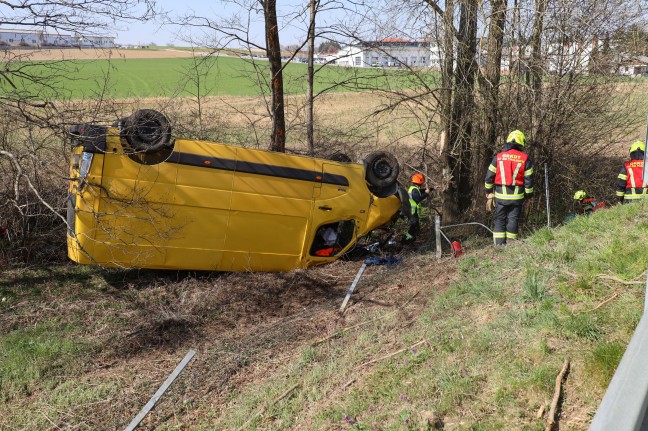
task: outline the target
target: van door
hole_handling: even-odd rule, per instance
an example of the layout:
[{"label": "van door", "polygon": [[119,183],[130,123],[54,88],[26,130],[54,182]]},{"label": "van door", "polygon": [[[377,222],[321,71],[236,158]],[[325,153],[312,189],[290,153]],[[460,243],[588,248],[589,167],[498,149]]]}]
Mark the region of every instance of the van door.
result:
[{"label": "van door", "polygon": [[242,148],[237,148],[237,164],[233,182],[230,219],[223,260],[222,269],[235,271],[254,270],[276,271],[289,270],[298,266],[311,217],[314,189],[319,172],[315,168],[315,161],[311,158],[288,155],[280,153]]},{"label": "van door", "polygon": [[236,161],[236,148],[220,144],[188,140],[177,140],[173,161],[178,168],[175,194],[174,219],[178,226],[178,230],[169,244],[166,263],[170,267],[176,268],[219,269],[225,244],[230,213],[233,177],[233,171]]},{"label": "van door", "polygon": [[[319,257],[335,256],[349,249],[356,242],[358,229],[365,223],[370,203],[370,194],[365,186],[364,173],[361,165],[331,162],[322,164],[322,178],[315,191],[312,224],[309,233],[309,240],[306,244],[305,256],[310,260]],[[337,236],[337,242],[329,254],[326,238],[332,237],[331,229]]]}]

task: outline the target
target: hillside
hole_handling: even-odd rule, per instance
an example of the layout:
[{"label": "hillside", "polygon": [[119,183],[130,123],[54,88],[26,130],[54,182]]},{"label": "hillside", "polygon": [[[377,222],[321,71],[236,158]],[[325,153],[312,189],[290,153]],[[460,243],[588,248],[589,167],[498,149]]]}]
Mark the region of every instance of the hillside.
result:
[{"label": "hillside", "polygon": [[197,274],[145,271],[129,272],[72,266],[0,274],[0,351],[3,357],[0,379],[0,429],[124,429],[191,347],[198,353],[143,423],[141,429],[175,430],[248,429],[330,430],[335,429],[434,429],[459,430],[544,429],[546,417],[537,418],[538,411],[552,400],[555,378],[567,356],[573,365],[565,383],[560,430],[586,430],[642,311],[648,251],[648,203],[627,205],[579,218],[561,228],[540,230],[512,246],[469,250],[462,258],[436,261],[431,253],[409,251],[397,267],[368,267],[344,316],[336,312],[361,262],[344,261],[313,270],[279,274]]}]

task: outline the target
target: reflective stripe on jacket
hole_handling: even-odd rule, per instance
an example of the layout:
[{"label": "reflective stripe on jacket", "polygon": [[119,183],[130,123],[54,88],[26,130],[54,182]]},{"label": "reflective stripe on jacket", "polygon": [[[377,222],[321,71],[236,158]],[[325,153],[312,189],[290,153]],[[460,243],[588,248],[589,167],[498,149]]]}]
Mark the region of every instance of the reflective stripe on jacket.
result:
[{"label": "reflective stripe on jacket", "polygon": [[421,191],[419,187],[415,185],[411,185],[408,190],[409,201],[411,208],[411,215],[415,215],[419,213],[420,203],[427,197],[427,193],[425,191]]},{"label": "reflective stripe on jacket", "polygon": [[531,161],[527,154],[515,148],[511,148],[503,152],[498,153],[493,159],[488,169],[485,181],[486,192],[491,193],[494,191],[495,198],[510,201],[515,201],[522,200],[526,197],[530,197],[533,193],[533,169]]},{"label": "reflective stripe on jacket", "polygon": [[643,174],[644,160],[631,159],[633,160],[626,161],[618,176],[617,185],[617,196],[622,197],[625,199],[636,199],[648,197],[648,188],[643,188]]}]

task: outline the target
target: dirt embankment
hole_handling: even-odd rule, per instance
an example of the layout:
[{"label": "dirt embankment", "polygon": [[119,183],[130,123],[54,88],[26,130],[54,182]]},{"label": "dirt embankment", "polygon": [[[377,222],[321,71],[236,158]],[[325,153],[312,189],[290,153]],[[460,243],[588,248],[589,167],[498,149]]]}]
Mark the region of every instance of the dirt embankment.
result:
[{"label": "dirt embankment", "polygon": [[[14,306],[0,318],[0,326],[10,329],[54,320],[77,332],[77,337],[95,346],[92,353],[67,366],[65,380],[89,386],[110,383],[119,387],[97,402],[62,407],[53,405],[57,412],[42,410],[56,429],[122,429],[128,424],[190,348],[199,353],[141,425],[142,429],[152,429],[172,423],[188,430],[205,418],[202,409],[209,405],[210,414],[226,415],[229,396],[259,383],[273,370],[292,360],[305,346],[328,337],[335,343],[335,335],[340,329],[352,327],[375,313],[399,313],[404,321],[410,321],[423,310],[430,295],[445,288],[454,271],[454,262],[426,267],[426,282],[421,284],[422,255],[404,254],[404,263],[394,268],[380,266],[368,267],[344,315],[339,314],[338,309],[360,265],[360,261],[341,261],[313,270],[273,274],[186,274],[146,271],[134,273],[93,271],[84,275],[74,274],[72,270],[46,277],[37,277],[26,292],[17,287],[25,280],[19,273],[2,283],[5,289],[16,286]],[[33,387],[25,397],[18,396],[0,408],[0,429],[11,429],[16,418],[25,415],[38,419],[39,399],[48,399],[52,393],[44,387]],[[48,300],[40,302],[28,299],[32,289]],[[39,423],[27,421],[21,430]]]}]

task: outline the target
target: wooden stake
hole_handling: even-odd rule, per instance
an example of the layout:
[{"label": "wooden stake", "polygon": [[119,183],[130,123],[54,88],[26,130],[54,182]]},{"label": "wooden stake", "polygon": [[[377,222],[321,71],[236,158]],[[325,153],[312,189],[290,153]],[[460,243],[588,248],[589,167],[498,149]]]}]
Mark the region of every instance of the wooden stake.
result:
[{"label": "wooden stake", "polygon": [[569,369],[570,361],[567,357],[564,362],[563,366],[560,372],[556,378],[554,396],[551,405],[550,411],[548,417],[546,426],[545,431],[552,431],[556,423],[556,419],[555,418],[559,400],[562,389],[562,383]]}]

